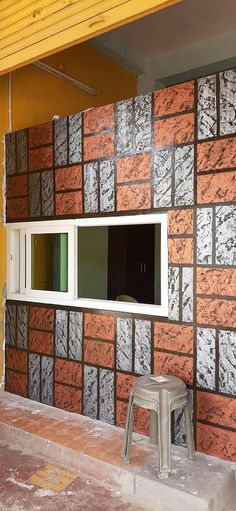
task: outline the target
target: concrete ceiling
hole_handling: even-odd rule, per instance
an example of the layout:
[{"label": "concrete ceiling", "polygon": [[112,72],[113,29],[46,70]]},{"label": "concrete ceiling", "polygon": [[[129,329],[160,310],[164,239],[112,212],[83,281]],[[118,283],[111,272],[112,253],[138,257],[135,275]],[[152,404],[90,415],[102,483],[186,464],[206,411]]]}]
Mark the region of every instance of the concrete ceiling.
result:
[{"label": "concrete ceiling", "polygon": [[215,62],[236,57],[236,0],[183,0],[182,2],[173,6],[109,32],[98,37],[93,43],[99,48],[119,61],[139,75],[153,73],[157,79],[186,71],[188,69],[201,66]]}]

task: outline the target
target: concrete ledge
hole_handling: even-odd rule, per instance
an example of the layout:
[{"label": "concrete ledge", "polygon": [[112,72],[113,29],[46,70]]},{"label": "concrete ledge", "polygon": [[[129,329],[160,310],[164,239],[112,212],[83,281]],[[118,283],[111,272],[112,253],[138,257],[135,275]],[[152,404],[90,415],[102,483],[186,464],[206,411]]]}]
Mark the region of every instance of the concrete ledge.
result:
[{"label": "concrete ledge", "polygon": [[[114,485],[127,497],[137,498],[139,503],[151,511],[215,511],[230,511],[230,507],[224,507],[233,495],[235,488],[235,475],[230,463],[225,462],[216,458],[197,453],[193,462],[189,461],[187,457],[187,449],[173,445],[171,451],[171,473],[169,478],[165,480],[157,480],[157,453],[155,448],[148,443],[147,438],[134,433],[133,453],[138,450],[138,463],[129,465],[122,463],[119,453],[123,435],[123,431],[113,426],[81,416],[50,407],[15,396],[10,395],[9,402],[5,393],[0,395],[0,408],[3,412],[0,416],[0,428],[1,440],[6,443],[46,458],[52,462],[95,478],[106,485]],[[110,456],[101,458],[101,449],[86,451],[86,445],[83,449],[77,446],[73,448],[46,437],[45,432],[52,431],[52,426],[44,429],[44,435],[34,434],[26,430],[28,421],[32,415],[36,421],[38,417],[42,423],[52,417],[58,422],[53,428],[59,429],[73,423],[74,427],[78,427],[78,436],[84,427],[94,444],[104,446],[104,438],[108,447],[110,441],[111,451]],[[20,423],[21,419],[13,419],[11,423],[4,423],[4,413],[14,412],[14,405],[28,418],[24,422],[24,428],[14,425],[14,421]],[[118,457],[112,456],[112,444],[113,436],[118,446]]]}]

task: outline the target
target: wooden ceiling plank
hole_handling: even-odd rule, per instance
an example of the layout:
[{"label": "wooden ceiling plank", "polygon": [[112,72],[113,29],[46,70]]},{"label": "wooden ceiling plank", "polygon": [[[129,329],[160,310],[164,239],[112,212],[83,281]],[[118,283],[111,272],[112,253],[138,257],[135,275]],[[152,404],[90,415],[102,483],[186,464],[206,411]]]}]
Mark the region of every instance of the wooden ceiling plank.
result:
[{"label": "wooden ceiling plank", "polygon": [[[66,29],[69,26],[73,26],[77,21],[80,22],[81,20],[80,16],[84,16],[85,20],[87,11],[91,16],[96,15],[107,10],[108,4],[110,8],[127,3],[130,0],[81,0],[83,1],[73,0],[76,2],[67,6],[59,11],[52,8],[52,12],[50,15],[50,7],[42,10],[39,15],[37,22],[32,16],[28,18],[28,25],[24,27],[24,20],[19,20],[18,25],[18,31],[16,27],[12,34],[11,27],[1,31],[1,22],[0,25],[0,55],[3,49],[18,42],[22,45],[25,38],[32,36],[37,36],[38,33],[41,38],[40,32],[45,31],[46,37],[48,35],[46,32],[48,29],[51,33],[52,27],[60,26],[60,30]],[[11,33],[8,36],[8,31],[9,29]]]},{"label": "wooden ceiling plank", "polygon": [[[34,1],[28,0],[18,0],[18,2],[13,4],[13,5],[5,9],[1,9],[1,14],[0,18],[1,26],[5,26],[6,25],[7,27],[7,21],[10,25],[10,21],[11,19],[13,23],[14,21],[16,16],[17,18],[18,19],[22,19],[26,15],[43,7],[48,4],[49,4],[54,2],[58,0],[32,0]],[[4,20],[4,24],[2,25],[2,24]]]},{"label": "wooden ceiling plank", "polygon": [[183,0],[145,0],[145,4],[142,0],[130,0],[124,4],[106,10],[98,15],[93,16],[83,21],[52,35],[49,35],[37,42],[29,42],[29,37],[27,41],[27,46],[16,49],[8,48],[8,54],[4,56],[0,62],[0,74],[4,74],[21,66],[46,57],[56,52],[61,51],[69,47],[87,40],[100,34],[155,12],[159,10],[175,4]]},{"label": "wooden ceiling plank", "polygon": [[[67,1],[67,6],[65,0],[36,0],[38,1],[35,3],[31,3],[23,9],[12,14],[0,21],[0,35],[5,37],[15,32],[17,26],[20,26],[20,30],[32,24],[32,20],[35,24],[40,20],[45,18],[55,13],[68,8],[71,4],[82,3],[77,0],[73,0]],[[38,6],[41,4],[41,8],[36,7],[36,3]]]}]

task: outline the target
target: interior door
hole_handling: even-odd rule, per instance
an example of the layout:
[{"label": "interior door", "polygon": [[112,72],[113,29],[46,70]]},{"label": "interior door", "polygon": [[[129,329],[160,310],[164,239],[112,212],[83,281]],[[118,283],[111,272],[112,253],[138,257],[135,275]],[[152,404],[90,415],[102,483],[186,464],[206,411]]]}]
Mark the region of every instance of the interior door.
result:
[{"label": "interior door", "polygon": [[134,297],[139,302],[153,304],[154,302],[154,259],[155,237],[155,225],[140,225],[136,226],[127,226],[127,294]]},{"label": "interior door", "polygon": [[126,294],[134,298],[141,303],[154,303],[154,264],[155,242],[155,225],[132,225],[130,226],[119,226],[109,227],[108,236],[108,299],[114,300],[119,294]]}]

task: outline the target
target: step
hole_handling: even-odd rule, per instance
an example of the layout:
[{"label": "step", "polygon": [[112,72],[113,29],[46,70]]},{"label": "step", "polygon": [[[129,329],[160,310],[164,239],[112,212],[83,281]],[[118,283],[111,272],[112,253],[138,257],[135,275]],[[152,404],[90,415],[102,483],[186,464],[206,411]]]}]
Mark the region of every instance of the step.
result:
[{"label": "step", "polygon": [[55,408],[4,392],[0,392],[0,432],[2,441],[20,448],[28,449],[32,454],[42,455],[52,462],[73,470],[77,470],[97,479],[107,485],[115,484],[122,493],[136,498],[151,511],[182,511],[186,509],[193,511],[230,511],[226,503],[232,499],[235,488],[235,474],[232,468],[232,464],[197,452],[193,461],[188,460],[186,448],[172,445],[171,454],[171,473],[169,478],[165,480],[158,480],[157,475],[157,448],[149,444],[147,437],[134,433],[133,439],[130,464],[125,464],[122,460],[120,455],[123,437],[123,430],[114,426],[83,416]]}]

